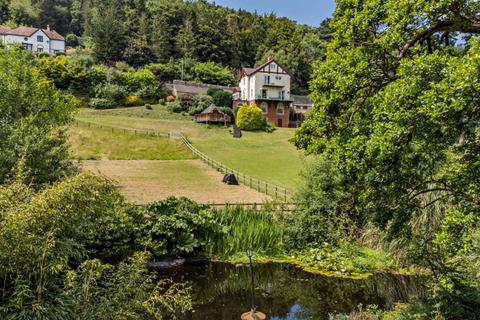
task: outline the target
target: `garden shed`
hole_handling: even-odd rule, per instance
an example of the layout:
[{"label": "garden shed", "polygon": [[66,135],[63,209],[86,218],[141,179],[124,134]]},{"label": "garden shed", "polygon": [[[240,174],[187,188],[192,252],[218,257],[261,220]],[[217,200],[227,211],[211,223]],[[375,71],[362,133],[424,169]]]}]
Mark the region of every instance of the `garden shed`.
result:
[{"label": "garden shed", "polygon": [[212,104],[206,109],[201,113],[195,116],[195,118],[196,122],[203,123],[228,123],[232,122],[230,116],[221,111],[220,108]]}]

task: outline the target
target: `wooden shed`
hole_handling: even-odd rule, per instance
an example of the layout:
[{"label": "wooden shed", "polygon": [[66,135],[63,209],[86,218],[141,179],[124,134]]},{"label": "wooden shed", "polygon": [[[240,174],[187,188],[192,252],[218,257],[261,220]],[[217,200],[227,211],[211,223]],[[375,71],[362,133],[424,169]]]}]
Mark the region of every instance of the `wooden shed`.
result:
[{"label": "wooden shed", "polygon": [[228,123],[232,122],[230,116],[221,111],[220,108],[212,104],[206,109],[201,113],[195,116],[195,118],[196,122],[203,123]]}]

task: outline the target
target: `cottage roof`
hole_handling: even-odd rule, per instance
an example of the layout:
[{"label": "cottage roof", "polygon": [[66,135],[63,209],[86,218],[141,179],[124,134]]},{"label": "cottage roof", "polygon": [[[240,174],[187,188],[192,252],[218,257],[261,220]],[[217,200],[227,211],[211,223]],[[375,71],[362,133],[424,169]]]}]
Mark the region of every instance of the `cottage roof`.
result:
[{"label": "cottage roof", "polygon": [[210,105],[210,106],[203,111],[202,112],[201,114],[209,114],[213,112],[215,110],[217,110],[220,114],[224,114],[225,113],[221,111],[220,108],[213,104]]},{"label": "cottage roof", "polygon": [[4,35],[11,31],[11,29],[5,26],[0,26],[0,34]]},{"label": "cottage roof", "polygon": [[258,72],[266,66],[273,62],[275,63],[283,69],[284,71],[288,73],[288,71],[280,64],[275,60],[270,58],[269,58],[269,60],[265,63],[255,68],[249,68],[243,67],[241,71],[242,75],[250,76]]},{"label": "cottage roof", "polygon": [[293,105],[304,105],[313,106],[313,101],[309,98],[311,97],[299,95],[291,95],[291,96],[294,101]]},{"label": "cottage roof", "polygon": [[31,27],[20,27],[12,29],[9,28],[5,26],[0,26],[0,34],[9,35],[20,36],[29,37],[39,30],[43,31],[51,41],[52,40],[64,41],[64,37],[54,30],[44,29],[35,28]]}]

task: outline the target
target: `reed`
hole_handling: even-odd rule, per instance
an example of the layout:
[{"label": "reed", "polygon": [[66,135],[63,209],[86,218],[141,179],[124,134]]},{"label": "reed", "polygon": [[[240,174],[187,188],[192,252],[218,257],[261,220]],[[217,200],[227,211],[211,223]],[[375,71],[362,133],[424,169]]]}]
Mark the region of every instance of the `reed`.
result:
[{"label": "reed", "polygon": [[225,227],[225,232],[210,242],[210,253],[225,257],[250,250],[260,253],[269,254],[279,253],[283,247],[283,236],[282,229],[276,221],[272,212],[265,210],[260,210],[249,208],[244,208],[237,206],[228,206],[223,209],[215,211],[216,218],[219,223]]}]

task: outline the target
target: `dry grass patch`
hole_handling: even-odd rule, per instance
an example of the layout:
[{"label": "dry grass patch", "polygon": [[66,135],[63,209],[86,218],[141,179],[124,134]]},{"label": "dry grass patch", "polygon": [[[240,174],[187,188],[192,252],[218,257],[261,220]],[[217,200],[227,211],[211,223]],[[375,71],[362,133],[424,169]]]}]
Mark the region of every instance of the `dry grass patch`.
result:
[{"label": "dry grass patch", "polygon": [[222,183],[222,175],[198,160],[154,161],[120,161],[98,160],[96,161],[81,161],[80,165],[83,170],[107,176],[117,182],[119,187],[129,201],[141,204],[165,199],[170,196],[189,198],[200,203],[261,203],[272,199],[245,186],[229,186]]}]

